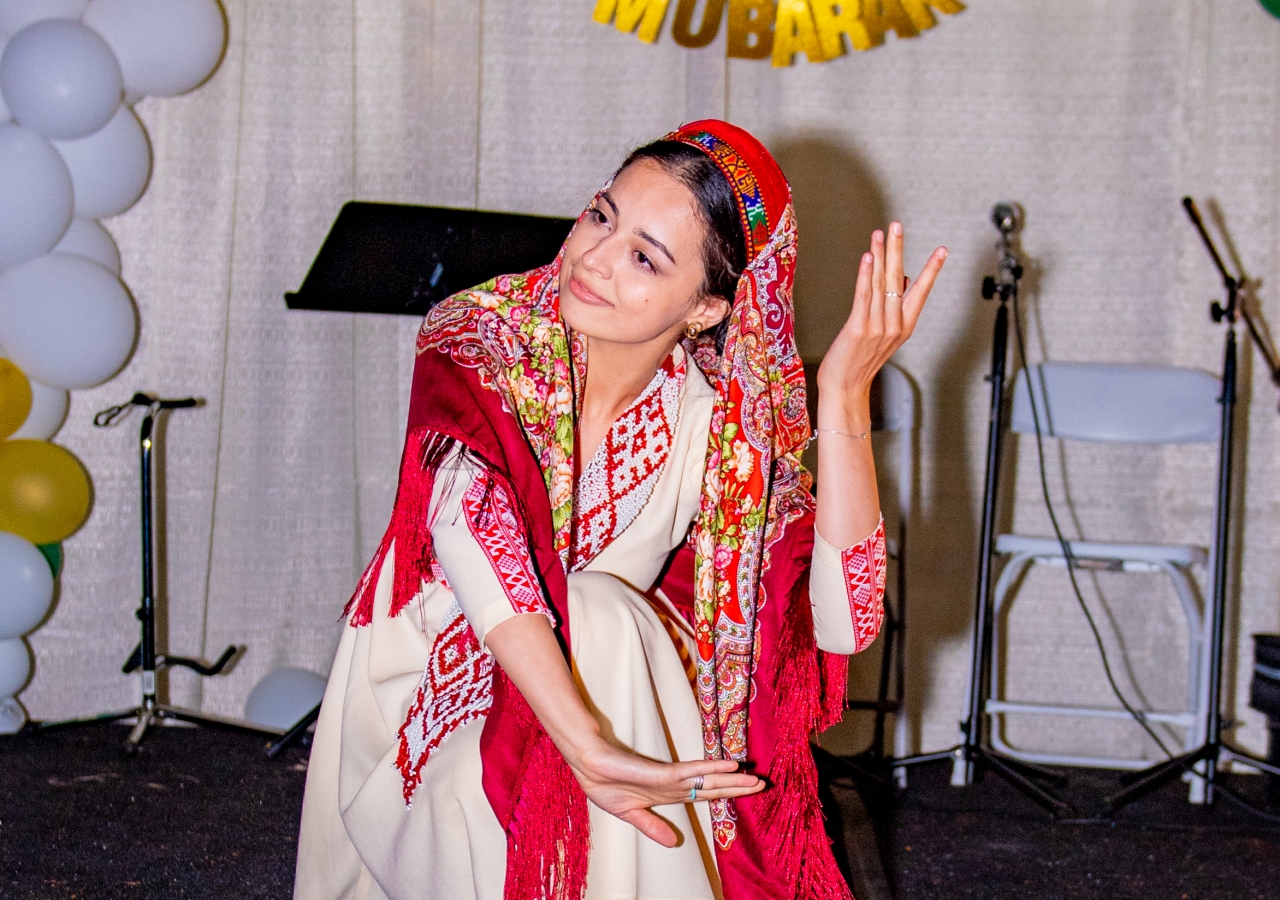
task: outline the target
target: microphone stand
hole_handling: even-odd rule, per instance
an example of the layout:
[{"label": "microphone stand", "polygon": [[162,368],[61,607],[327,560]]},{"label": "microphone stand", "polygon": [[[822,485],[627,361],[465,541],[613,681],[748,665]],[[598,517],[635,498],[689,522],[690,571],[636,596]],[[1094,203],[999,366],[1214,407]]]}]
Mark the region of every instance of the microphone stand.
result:
[{"label": "microphone stand", "polygon": [[1001,453],[1005,423],[1005,378],[1008,349],[1008,304],[1016,301],[1018,284],[1024,272],[1015,251],[1013,235],[1019,224],[1019,215],[1011,205],[999,204],[992,217],[1001,233],[1000,258],[996,276],[984,278],[982,297],[998,301],[993,334],[990,371],[986,379],[991,387],[985,475],[978,562],[978,571],[966,717],[961,724],[962,743],[944,750],[886,761],[893,770],[943,759],[953,760],[952,786],[970,786],[980,766],[987,768],[1057,816],[1070,816],[1076,809],[1032,779],[1041,778],[1058,784],[1066,780],[1061,775],[1007,756],[994,749],[987,738],[990,722],[985,706],[991,690],[992,624],[992,575]]},{"label": "microphone stand", "polygon": [[1280,386],[1280,370],[1269,347],[1261,340],[1257,327],[1239,296],[1242,281],[1229,273],[1206,229],[1192,197],[1183,197],[1182,204],[1221,276],[1226,294],[1226,306],[1216,301],[1211,302],[1210,315],[1215,323],[1226,323],[1223,359],[1217,495],[1210,616],[1208,688],[1203,725],[1204,743],[1193,750],[1122,778],[1129,786],[1104,799],[1113,811],[1152,791],[1185,771],[1204,779],[1204,803],[1213,803],[1215,786],[1222,763],[1234,759],[1274,775],[1280,775],[1280,767],[1238,749],[1222,740],[1223,718],[1221,713],[1222,677],[1227,586],[1233,443],[1237,380],[1236,318],[1242,317],[1267,361],[1273,381]]}]

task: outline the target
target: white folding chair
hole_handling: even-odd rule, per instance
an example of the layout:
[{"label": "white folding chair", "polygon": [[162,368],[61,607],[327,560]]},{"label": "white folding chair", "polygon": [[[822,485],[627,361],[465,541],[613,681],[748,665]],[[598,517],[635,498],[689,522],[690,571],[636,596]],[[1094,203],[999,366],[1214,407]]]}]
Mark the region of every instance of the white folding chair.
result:
[{"label": "white folding chair", "polygon": [[[1083,363],[1046,363],[1031,367],[1031,380],[1042,437],[1081,441],[1168,444],[1218,441],[1220,380],[1202,371],[1170,367]],[[1187,704],[1182,711],[1143,711],[1148,722],[1169,724],[1185,729],[1184,749],[1193,750],[1206,738],[1201,732],[1208,695],[1208,614],[1191,577],[1191,567],[1207,565],[1210,556],[1201,546],[1138,544],[1080,540],[1068,542],[1077,567],[1136,573],[1165,573],[1180,602],[1188,633]],[[985,710],[992,715],[991,744],[1005,754],[1033,763],[1127,769],[1146,768],[1152,760],[1020,749],[1010,745],[1002,732],[1003,719],[1013,714],[1131,718],[1123,709],[1007,700],[1003,677],[1001,628],[1014,597],[1010,590],[1032,564],[1067,565],[1058,539],[1004,533],[997,538],[995,552],[1009,557],[994,588],[992,688]],[[1026,370],[1016,375],[1011,430],[1023,435],[1036,433]],[[1194,801],[1198,778],[1192,786]]]}]

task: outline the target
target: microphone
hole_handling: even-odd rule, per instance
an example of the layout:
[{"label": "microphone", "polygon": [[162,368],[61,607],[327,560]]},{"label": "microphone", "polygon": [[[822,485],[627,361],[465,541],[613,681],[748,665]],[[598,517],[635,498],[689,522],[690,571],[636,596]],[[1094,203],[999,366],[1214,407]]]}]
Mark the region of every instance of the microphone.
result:
[{"label": "microphone", "polygon": [[1009,202],[999,202],[993,208],[991,214],[992,221],[1002,235],[1006,236],[1022,227],[1022,210],[1018,204]]},{"label": "microphone", "polygon": [[1001,236],[998,246],[1000,257],[996,275],[983,278],[982,294],[985,299],[992,299],[999,295],[1002,303],[1011,297],[1016,297],[1017,282],[1022,276],[1023,270],[1017,256],[1013,234],[1022,227],[1023,213],[1021,206],[1013,202],[1003,201],[995,204],[991,212],[991,221],[1000,232]]}]

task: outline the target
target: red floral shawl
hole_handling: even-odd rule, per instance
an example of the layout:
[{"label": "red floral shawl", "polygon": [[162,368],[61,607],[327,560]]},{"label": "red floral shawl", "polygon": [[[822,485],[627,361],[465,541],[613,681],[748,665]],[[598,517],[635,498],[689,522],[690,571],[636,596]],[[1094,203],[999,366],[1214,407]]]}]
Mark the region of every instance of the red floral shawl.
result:
[{"label": "red floral shawl", "polygon": [[[791,294],[796,254],[795,221],[786,180],[768,152],[749,133],[710,119],[686,126],[669,136],[705,151],[724,172],[738,201],[750,263],[739,282],[722,355],[706,336],[689,348],[715,390],[704,491],[690,546],[678,550],[659,587],[690,617],[698,640],[697,686],[707,757],[738,759],[771,785],[761,795],[712,805],[717,861],[726,900],[849,899],[824,832],[808,736],[841,716],[845,659],[817,651],[807,589],[813,538],[813,509],[809,478],[797,458],[809,433],[802,368],[794,343]],[[567,654],[569,646],[566,567],[572,508],[574,395],[582,353],[558,316],[559,259],[539,270],[499,279],[450,298],[431,312],[420,334],[400,483],[389,529],[347,609],[352,626],[370,621],[374,580],[393,544],[396,549],[391,614],[397,615],[433,577],[428,507],[435,469],[449,447],[460,443],[517,497],[532,555]],[[589,849],[586,797],[527,703],[498,666],[481,742],[484,789],[508,838],[505,898],[577,900],[584,891]]]}]

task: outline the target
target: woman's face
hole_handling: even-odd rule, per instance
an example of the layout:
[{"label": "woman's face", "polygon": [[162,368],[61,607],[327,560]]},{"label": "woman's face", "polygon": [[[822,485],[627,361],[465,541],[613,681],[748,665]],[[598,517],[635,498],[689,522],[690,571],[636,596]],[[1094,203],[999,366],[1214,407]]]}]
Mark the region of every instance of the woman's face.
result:
[{"label": "woman's face", "polygon": [[701,298],[700,290],[704,280],[703,245],[706,231],[691,191],[656,163],[642,159],[625,168],[582,218],[566,242],[560,277],[560,309],[565,322],[574,330],[596,340],[623,344],[674,343],[691,322],[704,330],[715,325],[728,313],[729,304],[719,297]]}]

